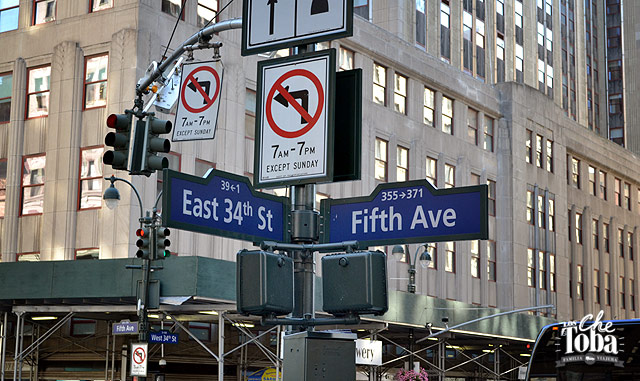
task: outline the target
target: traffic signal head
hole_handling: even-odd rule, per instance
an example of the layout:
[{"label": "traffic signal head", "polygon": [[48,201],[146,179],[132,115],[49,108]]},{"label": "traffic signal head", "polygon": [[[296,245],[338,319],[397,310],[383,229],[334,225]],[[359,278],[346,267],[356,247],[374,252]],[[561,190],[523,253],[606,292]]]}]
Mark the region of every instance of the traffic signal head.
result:
[{"label": "traffic signal head", "polygon": [[145,171],[148,173],[152,173],[157,170],[161,170],[168,167],[169,163],[167,158],[158,156],[158,153],[166,153],[170,152],[171,144],[169,139],[159,137],[159,135],[171,132],[172,126],[172,122],[158,119],[151,115],[146,118],[147,145],[146,160],[143,164],[145,165]]},{"label": "traffic signal head", "polygon": [[114,129],[115,131],[109,132],[105,137],[105,145],[115,148],[112,150],[106,151],[103,157],[103,162],[118,170],[126,170],[128,165],[128,155],[132,118],[133,114],[127,110],[125,114],[112,114],[107,117],[107,127]]},{"label": "traffic signal head", "polygon": [[165,237],[170,236],[170,230],[165,227],[158,227],[156,231],[157,233],[156,241],[157,245],[157,251],[158,259],[162,259],[167,258],[171,256],[171,252],[167,247],[171,245],[171,241]]},{"label": "traffic signal head", "polygon": [[138,236],[138,240],[136,242],[136,246],[139,248],[136,252],[136,258],[143,258],[148,259],[150,254],[150,230],[147,228],[141,228],[136,230],[136,236]]}]

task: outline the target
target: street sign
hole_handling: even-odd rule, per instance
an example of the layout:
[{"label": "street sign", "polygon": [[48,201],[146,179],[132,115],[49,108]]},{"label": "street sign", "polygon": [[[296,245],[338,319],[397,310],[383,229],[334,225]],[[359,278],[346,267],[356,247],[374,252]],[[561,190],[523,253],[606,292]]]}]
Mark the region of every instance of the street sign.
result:
[{"label": "street sign", "polygon": [[177,344],[178,342],[178,334],[171,333],[167,331],[161,331],[159,332],[150,332],[149,335],[149,342],[152,343],[160,343]]},{"label": "street sign", "polygon": [[131,367],[130,376],[140,376],[147,377],[148,350],[148,344],[144,343],[131,343]]},{"label": "street sign", "polygon": [[222,61],[207,61],[187,64],[183,64],[178,103],[172,141],[181,141],[213,139],[215,134],[219,109],[223,74]]},{"label": "street sign", "polygon": [[288,240],[286,220],[288,216],[289,202],[287,198],[255,191],[247,177],[212,169],[206,178],[199,177],[165,169],[163,177],[163,199],[162,220],[164,226],[185,230],[257,242],[265,240],[283,242]]},{"label": "street sign", "polygon": [[276,50],[286,47],[351,36],[353,35],[353,2],[349,0],[243,0],[243,19],[241,55],[245,56],[256,53]]},{"label": "street sign", "polygon": [[122,321],[121,322],[112,324],[112,335],[133,334],[137,334],[138,332],[138,322]]},{"label": "street sign", "polygon": [[332,160],[333,144],[333,116],[335,73],[335,49],[330,50],[258,62],[258,87],[254,183],[256,187],[279,186],[332,180],[333,164]]},{"label": "street sign", "polygon": [[382,341],[377,340],[357,339],[355,340],[356,348],[356,364],[361,365],[378,366],[382,365]]},{"label": "street sign", "polygon": [[361,247],[397,244],[480,239],[488,239],[488,186],[483,185],[443,189],[436,189],[426,180],[414,180],[405,182],[379,184],[370,196],[342,199],[326,199],[321,201],[321,213],[323,217],[322,242],[330,243],[357,240]]}]

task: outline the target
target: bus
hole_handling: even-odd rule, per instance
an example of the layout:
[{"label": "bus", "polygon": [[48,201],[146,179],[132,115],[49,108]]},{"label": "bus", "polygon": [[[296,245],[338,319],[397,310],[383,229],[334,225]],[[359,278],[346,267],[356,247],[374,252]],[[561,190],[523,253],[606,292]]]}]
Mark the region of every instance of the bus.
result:
[{"label": "bus", "polygon": [[556,323],[543,327],[538,336],[533,348],[527,370],[526,380],[537,381],[593,381],[597,380],[616,381],[625,381],[640,380],[640,319],[622,320],[602,320],[602,311],[596,316],[589,314],[579,321]]}]

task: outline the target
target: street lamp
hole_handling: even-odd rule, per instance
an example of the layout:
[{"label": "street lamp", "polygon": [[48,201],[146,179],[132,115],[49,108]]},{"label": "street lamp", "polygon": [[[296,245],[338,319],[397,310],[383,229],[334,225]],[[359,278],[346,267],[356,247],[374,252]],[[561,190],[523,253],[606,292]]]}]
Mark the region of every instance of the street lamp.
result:
[{"label": "street lamp", "polygon": [[392,250],[392,254],[397,260],[401,260],[403,256],[406,252],[407,259],[409,266],[408,273],[409,271],[409,282],[407,287],[407,291],[411,293],[415,293],[416,289],[416,281],[415,276],[416,272],[416,268],[415,266],[418,259],[418,254],[422,248],[423,250],[419,258],[420,264],[422,268],[427,268],[432,260],[431,256],[427,250],[429,245],[425,243],[420,245],[417,247],[412,260],[411,256],[409,254],[408,245],[403,246],[401,245],[395,245]]}]

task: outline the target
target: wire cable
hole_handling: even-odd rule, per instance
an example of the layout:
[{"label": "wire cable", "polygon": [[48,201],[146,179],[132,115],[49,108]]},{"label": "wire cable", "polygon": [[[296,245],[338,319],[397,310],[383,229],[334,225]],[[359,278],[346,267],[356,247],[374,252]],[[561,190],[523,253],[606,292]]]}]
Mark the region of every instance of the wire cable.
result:
[{"label": "wire cable", "polygon": [[229,6],[235,1],[233,0],[232,0],[224,6],[220,11],[216,12],[215,16],[206,23],[201,30],[205,28],[210,25],[212,21],[218,17],[219,17],[220,13],[221,13]]},{"label": "wire cable", "polygon": [[169,40],[166,46],[165,51],[162,56],[161,63],[163,62],[166,56],[169,47],[179,22],[182,18],[185,7],[187,0],[183,0],[182,3],[180,13],[177,19],[172,32]]}]

